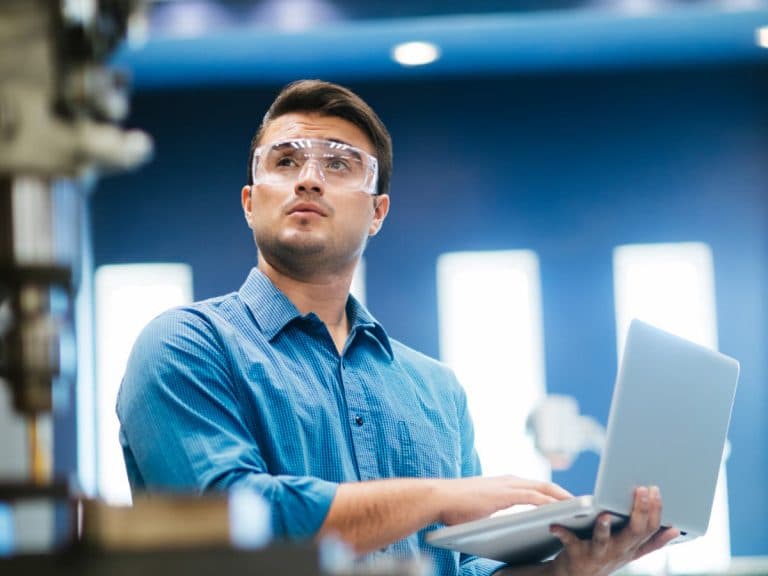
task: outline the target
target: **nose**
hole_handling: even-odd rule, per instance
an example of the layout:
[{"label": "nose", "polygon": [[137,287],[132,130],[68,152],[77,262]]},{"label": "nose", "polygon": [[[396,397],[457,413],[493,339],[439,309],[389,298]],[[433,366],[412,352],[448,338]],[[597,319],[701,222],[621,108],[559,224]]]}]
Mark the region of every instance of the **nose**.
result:
[{"label": "nose", "polygon": [[321,194],[323,193],[324,180],[324,176],[320,167],[317,162],[313,160],[309,160],[303,166],[298,176],[295,186],[295,193],[305,193],[310,191]]}]

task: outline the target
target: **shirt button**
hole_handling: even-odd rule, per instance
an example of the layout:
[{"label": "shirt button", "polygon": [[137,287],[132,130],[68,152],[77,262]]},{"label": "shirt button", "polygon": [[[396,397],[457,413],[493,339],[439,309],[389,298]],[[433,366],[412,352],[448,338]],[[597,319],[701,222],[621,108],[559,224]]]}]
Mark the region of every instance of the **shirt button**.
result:
[{"label": "shirt button", "polygon": [[357,426],[361,426],[364,424],[364,420],[362,416],[358,415],[357,415],[354,420],[354,421]]}]

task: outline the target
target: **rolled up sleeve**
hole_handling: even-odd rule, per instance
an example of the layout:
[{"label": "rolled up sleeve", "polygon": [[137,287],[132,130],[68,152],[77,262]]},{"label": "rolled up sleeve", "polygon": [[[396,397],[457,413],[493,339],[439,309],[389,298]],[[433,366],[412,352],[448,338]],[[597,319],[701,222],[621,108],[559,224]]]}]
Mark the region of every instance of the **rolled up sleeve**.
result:
[{"label": "rolled up sleeve", "polygon": [[251,487],[269,502],[272,510],[273,530],[276,536],[297,539],[311,537],[318,531],[328,512],[338,485],[312,476],[273,475],[267,468],[256,440],[244,421],[228,357],[213,328],[193,311],[179,309],[164,314],[154,320],[144,329],[132,351],[118,398],[117,413],[121,424],[120,437],[133,490],[192,492],[201,493],[240,487]]},{"label": "rolled up sleeve", "polygon": [[499,570],[507,565],[501,562],[488,559],[462,555],[459,572],[460,576],[489,576],[496,573]]}]

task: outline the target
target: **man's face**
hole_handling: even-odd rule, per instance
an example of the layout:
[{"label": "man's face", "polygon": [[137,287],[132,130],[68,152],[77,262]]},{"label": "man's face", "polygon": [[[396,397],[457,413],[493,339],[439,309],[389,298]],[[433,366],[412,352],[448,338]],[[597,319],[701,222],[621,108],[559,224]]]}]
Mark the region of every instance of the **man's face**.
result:
[{"label": "man's face", "polygon": [[[317,167],[310,162],[293,182],[280,184],[260,182],[242,189],[242,202],[246,220],[252,230],[262,258],[275,267],[304,275],[351,271],[362,253],[367,237],[377,233],[388,211],[389,197],[385,195],[373,197],[360,190],[339,189],[325,183]],[[308,113],[292,113],[278,117],[268,124],[263,134],[260,145],[298,138],[307,138],[338,141],[355,147],[375,156],[373,145],[363,131],[350,122],[341,118]]]}]

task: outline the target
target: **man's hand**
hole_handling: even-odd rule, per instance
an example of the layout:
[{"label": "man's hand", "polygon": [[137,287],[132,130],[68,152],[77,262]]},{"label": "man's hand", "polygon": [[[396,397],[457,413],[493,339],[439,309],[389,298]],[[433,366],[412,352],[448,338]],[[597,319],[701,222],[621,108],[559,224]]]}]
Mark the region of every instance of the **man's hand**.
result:
[{"label": "man's hand", "polygon": [[679,530],[673,528],[661,529],[660,525],[662,505],[661,496],[658,487],[641,487],[636,489],[632,511],[629,522],[620,532],[612,537],[610,531],[610,515],[601,515],[596,523],[592,539],[583,541],[565,527],[553,526],[552,531],[562,542],[565,548],[551,563],[551,573],[557,576],[599,576],[611,574],[629,562],[664,546],[680,534]]},{"label": "man's hand", "polygon": [[332,533],[342,538],[359,553],[366,553],[388,545],[434,522],[453,524],[482,518],[502,509],[519,504],[539,505],[572,497],[570,493],[552,483],[526,480],[513,476],[473,477],[457,479],[392,479],[340,484],[320,532],[320,537]]},{"label": "man's hand", "polygon": [[445,480],[438,484],[437,501],[440,511],[439,521],[447,525],[457,524],[483,518],[499,510],[522,504],[540,505],[574,497],[567,491],[554,483],[524,479],[514,476],[499,476],[497,477],[474,477],[459,479]]}]

